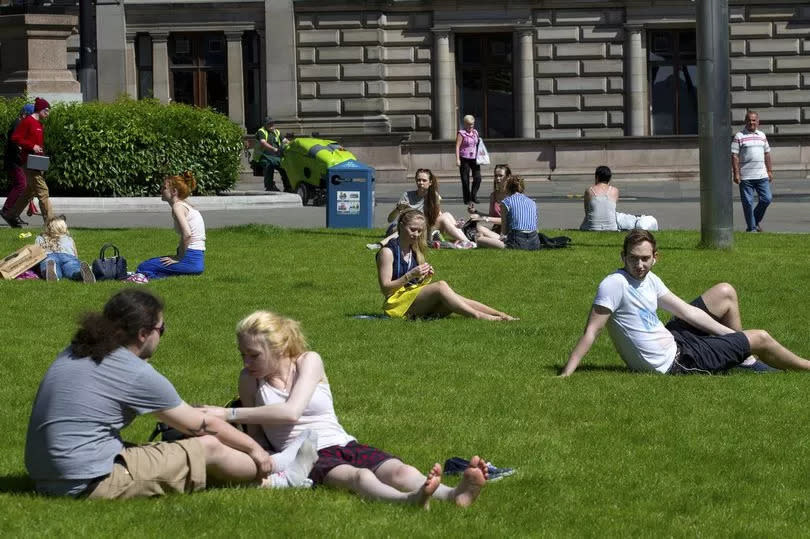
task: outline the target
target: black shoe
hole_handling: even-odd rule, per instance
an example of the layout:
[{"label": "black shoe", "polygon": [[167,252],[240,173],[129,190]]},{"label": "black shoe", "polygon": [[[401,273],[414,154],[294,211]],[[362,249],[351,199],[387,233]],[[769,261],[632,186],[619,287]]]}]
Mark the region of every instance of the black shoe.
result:
[{"label": "black shoe", "polygon": [[19,217],[9,217],[5,212],[0,212],[0,217],[7,222],[8,225],[12,228],[21,228],[23,224],[27,224],[22,221]]}]

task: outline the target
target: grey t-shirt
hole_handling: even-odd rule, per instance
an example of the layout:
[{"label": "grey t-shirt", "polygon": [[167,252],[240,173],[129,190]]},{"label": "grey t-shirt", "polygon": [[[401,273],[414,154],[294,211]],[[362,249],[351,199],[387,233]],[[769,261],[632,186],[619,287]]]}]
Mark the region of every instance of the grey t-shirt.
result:
[{"label": "grey t-shirt", "polygon": [[74,358],[69,347],[59,354],[44,376],[35,399],[28,427],[25,454],[25,465],[39,492],[57,495],[72,495],[80,493],[92,479],[109,474],[113,467],[115,457],[124,447],[119,431],[130,424],[137,415],[169,409],[179,406],[182,400],[170,382],[147,362],[123,347],[112,352],[98,364],[90,358]]},{"label": "grey t-shirt", "polygon": [[57,249],[50,249],[46,247],[45,237],[38,235],[35,240],[36,244],[41,246],[45,249],[46,253],[62,253],[76,256],[76,249],[74,241],[72,237],[68,235],[64,235],[59,238]]}]

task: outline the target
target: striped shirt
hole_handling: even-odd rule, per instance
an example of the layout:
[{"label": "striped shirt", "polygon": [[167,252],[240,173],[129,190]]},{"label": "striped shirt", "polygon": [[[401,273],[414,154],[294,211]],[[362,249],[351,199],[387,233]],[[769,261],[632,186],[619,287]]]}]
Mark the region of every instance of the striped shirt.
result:
[{"label": "striped shirt", "polygon": [[501,203],[508,210],[509,228],[512,230],[530,232],[537,230],[538,218],[537,207],[534,201],[521,193],[514,193],[504,199]]},{"label": "striped shirt", "polygon": [[768,177],[767,170],[765,163],[765,154],[770,152],[770,148],[765,134],[760,129],[753,132],[743,129],[734,136],[731,146],[731,154],[739,154],[741,180],[754,180],[763,179]]}]

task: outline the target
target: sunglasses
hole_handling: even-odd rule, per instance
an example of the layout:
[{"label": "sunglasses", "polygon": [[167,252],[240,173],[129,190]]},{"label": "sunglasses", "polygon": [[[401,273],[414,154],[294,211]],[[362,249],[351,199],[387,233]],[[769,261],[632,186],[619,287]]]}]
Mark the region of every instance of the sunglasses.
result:
[{"label": "sunglasses", "polygon": [[159,336],[163,336],[165,332],[165,320],[160,324],[162,325],[154,327],[151,329],[158,331],[159,335]]}]

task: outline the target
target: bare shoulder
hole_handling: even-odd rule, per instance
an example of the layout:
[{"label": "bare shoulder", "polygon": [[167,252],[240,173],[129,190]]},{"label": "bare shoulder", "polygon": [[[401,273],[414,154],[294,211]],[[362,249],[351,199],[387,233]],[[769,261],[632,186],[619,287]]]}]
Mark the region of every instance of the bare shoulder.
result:
[{"label": "bare shoulder", "polygon": [[305,367],[303,366],[318,368],[323,368],[323,361],[321,357],[317,352],[313,351],[307,351],[302,354],[296,362],[300,367]]}]

